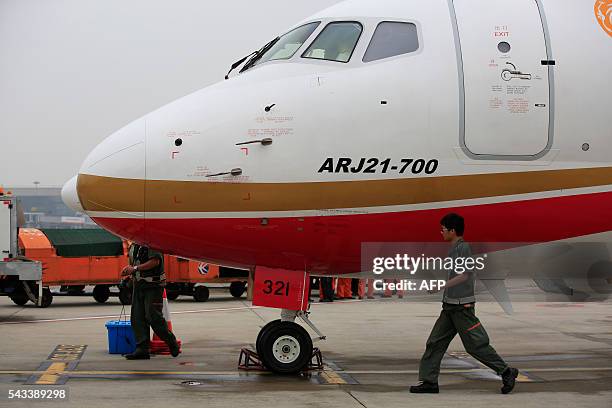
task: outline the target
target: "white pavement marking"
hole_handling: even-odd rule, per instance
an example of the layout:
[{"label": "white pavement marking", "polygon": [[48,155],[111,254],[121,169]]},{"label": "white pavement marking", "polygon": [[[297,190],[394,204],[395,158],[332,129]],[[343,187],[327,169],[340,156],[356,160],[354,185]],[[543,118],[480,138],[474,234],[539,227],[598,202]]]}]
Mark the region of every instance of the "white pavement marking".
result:
[{"label": "white pavement marking", "polygon": [[[95,316],[75,317],[69,318],[47,319],[32,320],[18,321],[12,321],[0,322],[0,325],[16,324],[35,323],[63,322],[68,321],[91,320],[99,319],[116,318],[121,316],[118,314],[116,315]],[[220,308],[210,309],[206,309],[192,310],[171,312],[171,314],[205,313],[206,312],[217,312],[228,311],[245,310],[257,308],[261,308],[258,306],[246,306],[244,307]]]},{"label": "white pavement marking", "polygon": [[[68,321],[91,320],[100,319],[117,318],[121,315],[106,315],[104,316],[95,316],[75,317],[69,318],[47,319],[16,321],[8,321],[0,322],[0,325],[20,324],[39,323],[64,322]],[[244,306],[242,307],[219,308],[211,309],[203,309],[171,312],[170,314],[188,314],[195,313],[218,312],[228,311],[247,310],[265,308],[261,306]],[[362,302],[362,300],[348,300],[336,303],[337,304],[344,304],[349,303]],[[335,305],[331,303],[327,304],[322,304],[314,303],[311,305],[322,306],[332,306]]]}]

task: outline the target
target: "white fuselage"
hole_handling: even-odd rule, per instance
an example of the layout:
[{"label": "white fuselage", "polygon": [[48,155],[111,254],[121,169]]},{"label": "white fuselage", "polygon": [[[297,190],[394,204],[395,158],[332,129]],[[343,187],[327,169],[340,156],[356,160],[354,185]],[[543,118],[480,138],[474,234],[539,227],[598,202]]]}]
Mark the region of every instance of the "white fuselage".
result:
[{"label": "white fuselage", "polygon": [[[612,64],[612,40],[599,23],[589,1],[563,0],[395,0],[375,1],[353,0],[331,7],[294,26],[317,21],[318,27],[290,59],[262,63],[217,84],[190,94],[140,118],[103,141],[86,159],[65,198],[78,203],[101,225],[118,234],[184,256],[250,267],[259,264],[289,268],[350,272],[359,269],[359,243],[370,241],[437,240],[439,215],[450,209],[462,209],[474,240],[548,241],[612,230],[612,150],[609,114],[609,68]],[[348,63],[301,57],[330,22],[355,21],[363,28]],[[362,59],[380,22],[402,22],[415,24],[419,44],[415,51],[370,62]],[[511,223],[507,231],[490,231],[499,216]],[[267,138],[273,143],[237,144]]]}]

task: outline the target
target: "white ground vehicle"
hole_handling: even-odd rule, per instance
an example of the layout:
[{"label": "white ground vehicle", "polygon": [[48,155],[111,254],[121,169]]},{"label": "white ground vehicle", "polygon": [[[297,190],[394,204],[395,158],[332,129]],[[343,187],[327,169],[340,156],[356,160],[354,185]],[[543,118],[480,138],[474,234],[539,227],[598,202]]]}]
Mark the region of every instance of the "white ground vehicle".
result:
[{"label": "white ground vehicle", "polygon": [[42,289],[42,266],[40,262],[33,262],[19,256],[18,237],[18,201],[16,197],[3,195],[0,190],[0,250],[1,254],[0,261],[0,294],[7,294],[17,305],[23,305],[30,300],[40,307],[47,307],[50,299],[50,291]]}]

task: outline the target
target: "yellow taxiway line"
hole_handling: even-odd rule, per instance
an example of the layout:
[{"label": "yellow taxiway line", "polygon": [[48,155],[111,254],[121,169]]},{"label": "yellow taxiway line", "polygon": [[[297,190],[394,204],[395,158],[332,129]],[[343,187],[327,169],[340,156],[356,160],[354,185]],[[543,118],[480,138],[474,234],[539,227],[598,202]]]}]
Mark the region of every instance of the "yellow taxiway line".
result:
[{"label": "yellow taxiway line", "polygon": [[36,380],[35,384],[46,385],[52,385],[57,383],[59,379],[60,375],[67,373],[65,370],[68,363],[62,362],[54,362],[43,372],[38,380]]},{"label": "yellow taxiway line", "polygon": [[[77,370],[67,371],[59,370],[57,365],[52,371],[51,368],[54,364],[65,364],[63,363],[53,363],[48,369],[43,371],[29,370],[0,370],[0,375],[19,375],[46,374],[50,373],[58,375],[78,376],[79,375],[199,375],[206,376],[243,375],[247,374],[266,375],[272,374],[271,372],[259,371],[160,371],[138,370]],[[556,368],[528,368],[523,370],[527,372],[585,372],[612,371],[612,367],[568,367],[566,368],[558,367]],[[419,370],[349,370],[336,372],[332,370],[324,370],[320,373],[333,374],[338,375],[338,373],[345,374],[417,374]],[[451,369],[441,370],[441,374],[467,373],[478,371],[483,371],[484,369],[476,368],[478,369]]]}]

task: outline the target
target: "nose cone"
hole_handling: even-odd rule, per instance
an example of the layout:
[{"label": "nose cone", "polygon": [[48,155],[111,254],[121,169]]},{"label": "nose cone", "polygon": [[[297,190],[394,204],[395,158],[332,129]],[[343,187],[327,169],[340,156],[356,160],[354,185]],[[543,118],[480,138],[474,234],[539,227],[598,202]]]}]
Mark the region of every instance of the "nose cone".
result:
[{"label": "nose cone", "polygon": [[72,208],[77,205],[101,227],[121,237],[142,242],[144,235],[145,146],[145,119],[139,119],[116,132],[101,142],[88,156],[80,168],[78,176],[68,182],[62,192],[63,200]]},{"label": "nose cone", "polygon": [[68,207],[77,212],[85,212],[80,202],[77,192],[77,176],[73,176],[69,181],[65,183],[61,191],[61,197],[63,201]]}]

